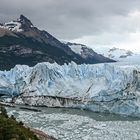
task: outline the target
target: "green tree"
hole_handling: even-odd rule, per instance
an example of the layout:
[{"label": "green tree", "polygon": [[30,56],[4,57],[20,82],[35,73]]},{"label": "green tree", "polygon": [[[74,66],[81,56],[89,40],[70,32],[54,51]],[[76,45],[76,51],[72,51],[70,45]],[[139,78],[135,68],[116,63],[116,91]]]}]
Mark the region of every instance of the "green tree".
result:
[{"label": "green tree", "polygon": [[1,113],[4,117],[8,118],[7,112],[5,108],[2,106],[0,107]]}]

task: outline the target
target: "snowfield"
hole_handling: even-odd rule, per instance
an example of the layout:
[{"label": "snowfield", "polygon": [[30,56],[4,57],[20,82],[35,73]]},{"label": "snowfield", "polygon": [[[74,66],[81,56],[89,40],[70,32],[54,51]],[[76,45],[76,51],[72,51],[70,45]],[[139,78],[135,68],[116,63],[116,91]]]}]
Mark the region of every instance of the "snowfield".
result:
[{"label": "snowfield", "polygon": [[123,114],[131,116],[135,116],[140,117],[140,66],[135,65],[133,66],[121,66],[114,64],[108,64],[86,65],[77,65],[73,62],[68,65],[61,66],[55,63],[54,64],[46,63],[40,63],[33,67],[29,67],[24,65],[18,65],[14,68],[9,71],[0,71],[0,93],[12,96],[15,103],[25,104],[39,106],[62,107],[70,107],[87,109],[92,111],[101,112],[108,112],[118,114]]},{"label": "snowfield", "polygon": [[5,25],[0,25],[0,28],[7,29],[13,31],[20,32],[24,31],[21,29],[21,23],[18,21],[13,21],[9,22],[4,24]]}]

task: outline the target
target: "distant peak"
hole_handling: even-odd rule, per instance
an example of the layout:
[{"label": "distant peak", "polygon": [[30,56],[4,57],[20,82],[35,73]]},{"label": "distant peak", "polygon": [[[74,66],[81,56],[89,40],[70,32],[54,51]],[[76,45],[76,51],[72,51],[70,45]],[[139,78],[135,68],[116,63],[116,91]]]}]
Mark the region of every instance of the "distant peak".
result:
[{"label": "distant peak", "polygon": [[27,17],[25,17],[22,13],[20,16],[20,19],[27,19]]},{"label": "distant peak", "polygon": [[21,14],[19,18],[16,20],[11,21],[3,24],[0,24],[0,28],[7,29],[11,31],[18,32],[24,31],[28,31],[31,30],[32,27],[34,27],[30,20],[28,18]]},{"label": "distant peak", "polygon": [[26,17],[25,16],[21,14],[19,19],[18,19],[21,23],[24,28],[29,28],[33,26],[32,22]]},{"label": "distant peak", "polygon": [[21,14],[19,20],[22,21],[30,21],[28,18]]}]

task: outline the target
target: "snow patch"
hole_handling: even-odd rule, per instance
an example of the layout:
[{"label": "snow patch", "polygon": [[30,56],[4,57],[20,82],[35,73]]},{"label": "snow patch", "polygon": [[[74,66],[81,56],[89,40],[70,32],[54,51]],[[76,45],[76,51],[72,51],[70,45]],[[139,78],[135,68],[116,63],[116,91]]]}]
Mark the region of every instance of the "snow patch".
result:
[{"label": "snow patch", "polygon": [[7,29],[11,31],[20,32],[24,31],[21,29],[21,23],[17,21],[10,21],[12,22],[8,22],[3,25],[0,25],[0,28]]},{"label": "snow patch", "polygon": [[73,52],[74,52],[81,55],[82,49],[83,46],[79,45],[69,45],[69,46]]}]

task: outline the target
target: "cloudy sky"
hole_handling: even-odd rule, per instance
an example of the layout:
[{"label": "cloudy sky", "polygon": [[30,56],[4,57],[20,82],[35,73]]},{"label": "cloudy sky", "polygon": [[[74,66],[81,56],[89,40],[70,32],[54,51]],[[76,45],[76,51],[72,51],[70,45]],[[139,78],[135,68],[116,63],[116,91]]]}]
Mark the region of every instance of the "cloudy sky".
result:
[{"label": "cloudy sky", "polygon": [[94,48],[95,47],[118,47],[140,52],[140,0],[0,0],[0,22],[6,22],[13,19],[17,19],[21,13],[23,14],[31,20],[35,26],[39,27],[40,29],[44,29],[59,39],[72,41],[73,42],[83,43]]}]

